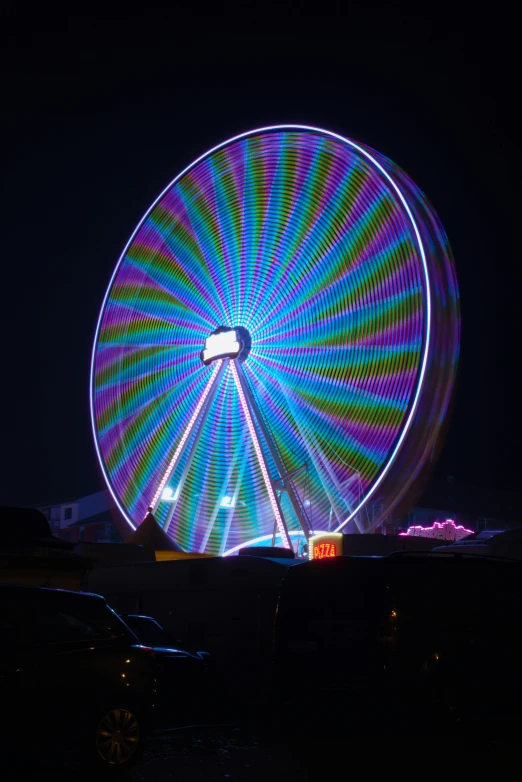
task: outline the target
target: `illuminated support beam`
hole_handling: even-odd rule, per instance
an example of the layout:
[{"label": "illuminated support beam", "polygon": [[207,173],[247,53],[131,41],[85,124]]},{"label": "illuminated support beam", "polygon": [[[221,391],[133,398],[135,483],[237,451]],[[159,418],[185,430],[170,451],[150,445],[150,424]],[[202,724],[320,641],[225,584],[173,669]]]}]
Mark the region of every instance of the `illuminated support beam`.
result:
[{"label": "illuminated support beam", "polygon": [[221,377],[225,367],[223,360],[217,360],[213,372],[200,398],[185,430],[155,494],[151,504],[153,513],[155,513],[161,501],[161,497],[164,489],[175,470],[180,460],[187,442],[208,398],[216,380]]},{"label": "illuminated support beam", "polygon": [[240,385],[244,394],[246,403],[254,414],[280,476],[280,480],[275,482],[280,484],[287,493],[295,513],[306,538],[308,540],[311,531],[303,510],[302,505],[295,491],[288,474],[286,474],[284,466],[276,449],[273,444],[271,435],[267,429],[263,419],[257,408],[256,403],[249,388],[241,365],[236,362],[232,362],[233,366],[234,376],[238,378],[236,382]]},{"label": "illuminated support beam", "polygon": [[[290,538],[282,510],[279,495],[274,486],[278,485],[287,492],[304,534],[308,540],[310,531],[304,512],[296,495],[289,475],[285,474],[283,465],[246,381],[241,365],[234,358],[228,357],[224,359],[217,359],[212,373],[186,427],[154,496],[151,506],[154,513],[161,503],[163,493],[181,459],[196,425],[198,425],[177,487],[164,523],[164,529],[168,531],[193,461],[198,444],[216,392],[226,367],[230,365],[254,448],[282,542],[285,547],[292,549]],[[256,424],[259,428],[281,477],[275,484],[270,476],[257,431]],[[216,515],[215,511],[208,527],[204,542],[206,546]],[[234,494],[236,500],[239,489],[239,481]],[[227,474],[228,480],[232,473],[233,464]]]},{"label": "illuminated support beam", "polygon": [[[249,401],[252,404],[251,396],[245,387],[246,383],[242,374],[242,370],[240,366],[235,360],[231,360],[230,364],[235,383],[237,388],[240,401],[254,447],[268,495],[283,544],[287,548],[292,549],[291,542],[278,497],[274,489],[267,467],[254,422]],[[268,440],[266,444],[270,446]]]},{"label": "illuminated support beam", "polygon": [[228,360],[222,360],[214,382],[199,413],[199,425],[192,442],[185,466],[176,489],[175,498],[172,502],[163,527],[167,532],[174,514],[186,481],[200,439],[214,398],[227,365]]}]

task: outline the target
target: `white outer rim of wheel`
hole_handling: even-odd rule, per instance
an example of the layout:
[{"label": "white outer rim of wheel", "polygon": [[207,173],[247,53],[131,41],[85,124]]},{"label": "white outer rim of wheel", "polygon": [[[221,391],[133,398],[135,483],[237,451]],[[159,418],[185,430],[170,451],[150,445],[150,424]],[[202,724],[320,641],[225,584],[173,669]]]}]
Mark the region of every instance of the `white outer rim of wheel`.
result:
[{"label": "white outer rim of wheel", "polygon": [[[360,502],[345,520],[336,529],[337,533],[347,525],[366,504],[385,478],[402,446],[418,408],[420,398],[424,383],[431,340],[431,289],[424,247],[417,224],[402,192],[389,174],[383,167],[366,149],[349,139],[319,127],[295,124],[283,124],[262,127],[239,134],[213,147],[201,155],[180,172],[162,191],[140,220],[125,246],[111,277],[105,293],[97,323],[91,356],[89,391],[89,400],[92,432],[98,460],[107,486],[118,508],[131,529],[135,530],[136,526],[114,492],[100,452],[95,425],[93,392],[94,382],[94,365],[99,332],[107,301],[115,279],[129,247],[140,228],[150,213],[167,192],[188,172],[201,161],[231,143],[250,136],[266,132],[290,130],[298,130],[324,134],[350,146],[370,161],[388,181],[400,200],[413,227],[421,257],[425,282],[426,316],[426,325],[424,335],[424,345],[419,379],[411,408],[398,440],[375,482]],[[229,549],[224,556],[231,554],[236,549]],[[241,547],[246,546],[250,543],[245,542]]]}]

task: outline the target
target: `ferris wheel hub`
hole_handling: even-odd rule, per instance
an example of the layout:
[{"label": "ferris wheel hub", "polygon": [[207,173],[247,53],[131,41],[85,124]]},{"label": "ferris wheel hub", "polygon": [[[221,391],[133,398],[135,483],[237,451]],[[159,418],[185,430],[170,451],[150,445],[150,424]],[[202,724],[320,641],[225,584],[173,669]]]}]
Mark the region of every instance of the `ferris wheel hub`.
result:
[{"label": "ferris wheel hub", "polygon": [[216,328],[205,341],[205,346],[200,355],[203,362],[207,365],[211,364],[215,360],[227,358],[232,359],[237,359],[243,362],[249,354],[252,342],[250,334],[246,328],[238,326],[232,328],[223,325]]}]

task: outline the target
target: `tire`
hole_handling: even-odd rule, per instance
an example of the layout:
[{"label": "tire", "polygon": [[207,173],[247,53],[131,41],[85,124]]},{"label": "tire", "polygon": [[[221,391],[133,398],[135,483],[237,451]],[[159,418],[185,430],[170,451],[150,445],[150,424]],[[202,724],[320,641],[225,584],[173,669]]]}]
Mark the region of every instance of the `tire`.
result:
[{"label": "tire", "polygon": [[86,762],[97,770],[108,774],[112,776],[127,771],[141,758],[144,749],[145,725],[138,711],[128,706],[103,708],[90,723],[84,737],[81,755]]}]

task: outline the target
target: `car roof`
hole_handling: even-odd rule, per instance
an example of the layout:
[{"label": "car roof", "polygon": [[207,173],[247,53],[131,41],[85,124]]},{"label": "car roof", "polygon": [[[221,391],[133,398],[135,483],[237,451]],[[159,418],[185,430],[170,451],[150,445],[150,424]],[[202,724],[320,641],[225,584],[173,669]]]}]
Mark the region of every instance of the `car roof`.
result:
[{"label": "car roof", "polygon": [[418,569],[418,566],[430,573],[439,572],[460,571],[465,568],[466,572],[479,570],[492,569],[513,573],[522,565],[521,561],[491,556],[481,556],[457,552],[419,552],[399,551],[383,557],[353,556],[344,556],[328,559],[308,561],[288,570],[283,584],[298,583],[309,578],[330,579],[351,574],[355,577],[365,574],[374,576],[380,573],[388,575],[395,573],[399,576]]},{"label": "car roof", "polygon": [[0,584],[0,597],[8,595],[24,597],[25,596],[31,596],[44,598],[47,597],[72,597],[75,599],[96,599],[106,602],[104,597],[95,593],[76,591],[58,588],[52,588],[29,585],[15,584]]}]

